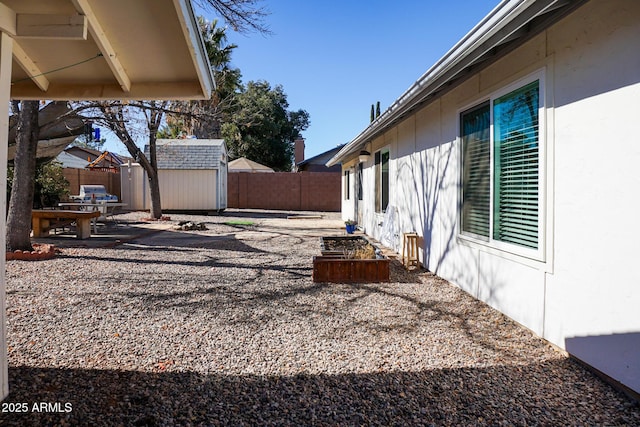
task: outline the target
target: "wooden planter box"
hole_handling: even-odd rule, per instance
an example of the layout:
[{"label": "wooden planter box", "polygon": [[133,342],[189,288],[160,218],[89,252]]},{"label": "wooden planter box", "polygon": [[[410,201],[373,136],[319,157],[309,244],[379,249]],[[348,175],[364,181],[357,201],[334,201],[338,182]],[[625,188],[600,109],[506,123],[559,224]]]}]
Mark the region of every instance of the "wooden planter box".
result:
[{"label": "wooden planter box", "polygon": [[330,249],[331,245],[330,243],[338,244],[339,246],[342,244],[349,244],[349,242],[363,242],[371,244],[367,238],[363,236],[333,236],[329,237],[320,237],[321,251],[322,256],[343,256],[345,252],[341,249]]},{"label": "wooden planter box", "polygon": [[385,282],[389,282],[389,259],[375,259],[369,260],[347,259],[341,258],[334,256],[317,256],[313,258],[313,282],[344,283],[362,283]]},{"label": "wooden planter box", "polygon": [[389,282],[389,259],[382,256],[377,251],[377,259],[354,259],[345,257],[346,251],[340,247],[351,248],[351,252],[357,247],[361,248],[365,245],[371,245],[375,249],[369,240],[362,236],[321,237],[321,250],[322,256],[313,257],[313,282],[342,283],[362,283]]}]

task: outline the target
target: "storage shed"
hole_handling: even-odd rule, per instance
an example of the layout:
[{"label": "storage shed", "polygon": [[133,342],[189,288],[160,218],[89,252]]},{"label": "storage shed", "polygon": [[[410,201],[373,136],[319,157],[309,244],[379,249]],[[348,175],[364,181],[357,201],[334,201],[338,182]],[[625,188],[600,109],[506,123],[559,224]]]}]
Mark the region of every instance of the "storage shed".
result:
[{"label": "storage shed", "polygon": [[[162,209],[166,211],[223,211],[227,206],[227,155],[226,146],[223,139],[158,139],[157,144],[157,157]],[[138,163],[123,165],[121,171],[122,199],[132,210],[145,210],[151,207],[147,174]],[[149,149],[147,145],[144,152],[148,157]]]}]

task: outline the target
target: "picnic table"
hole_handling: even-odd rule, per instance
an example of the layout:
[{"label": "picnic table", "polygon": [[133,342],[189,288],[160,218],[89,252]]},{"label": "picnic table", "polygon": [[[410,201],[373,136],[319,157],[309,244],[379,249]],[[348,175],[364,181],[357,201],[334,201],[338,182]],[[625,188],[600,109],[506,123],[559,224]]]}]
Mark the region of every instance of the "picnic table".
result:
[{"label": "picnic table", "polygon": [[100,211],[60,210],[32,210],[32,221],[33,235],[35,238],[48,236],[51,229],[65,226],[75,222],[76,224],[76,237],[79,239],[85,239],[90,237],[91,233],[91,220],[100,216]]},{"label": "picnic table", "polygon": [[66,208],[75,208],[82,211],[96,211],[101,213],[91,221],[94,228],[94,233],[97,233],[97,224],[98,218],[102,217],[106,218],[110,216],[117,225],[117,221],[113,218],[116,208],[126,206],[128,204],[124,203],[105,201],[101,201],[89,202],[86,201],[82,202],[62,202],[57,205],[63,209]]}]

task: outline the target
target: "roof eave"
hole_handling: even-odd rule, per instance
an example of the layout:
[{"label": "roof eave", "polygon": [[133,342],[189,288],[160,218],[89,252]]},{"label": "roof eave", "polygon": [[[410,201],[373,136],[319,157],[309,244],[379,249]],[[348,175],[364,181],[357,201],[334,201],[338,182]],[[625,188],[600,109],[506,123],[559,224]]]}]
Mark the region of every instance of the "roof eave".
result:
[{"label": "roof eave", "polygon": [[213,76],[209,59],[206,53],[205,44],[192,7],[191,0],[173,0],[186,38],[189,43],[189,48],[199,79],[204,99],[209,99],[215,87],[215,81]]},{"label": "roof eave", "polygon": [[[588,0],[504,0],[495,8],[424,74],[374,121],[326,163],[327,168],[340,163],[355,155],[372,139],[379,135],[416,107],[437,98],[443,90],[449,90],[454,87],[454,82],[462,76],[464,71],[482,62],[486,67],[486,56],[497,47],[515,40],[520,40],[519,45],[532,36]],[[534,18],[550,12],[557,12],[554,16],[545,20],[545,24],[535,28],[525,28]],[[474,67],[474,72],[479,71]]]}]

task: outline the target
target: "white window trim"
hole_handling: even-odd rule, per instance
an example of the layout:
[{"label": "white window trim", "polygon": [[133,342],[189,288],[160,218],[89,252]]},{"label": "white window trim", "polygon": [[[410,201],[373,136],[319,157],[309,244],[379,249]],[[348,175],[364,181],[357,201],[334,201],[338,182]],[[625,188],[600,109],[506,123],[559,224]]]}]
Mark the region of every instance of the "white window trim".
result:
[{"label": "white window trim", "polygon": [[[464,173],[462,166],[464,152],[460,130],[460,120],[461,114],[486,101],[490,101],[490,171],[490,230],[488,238],[462,231],[462,185],[459,185],[457,221],[457,237],[459,242],[471,247],[520,262],[534,267],[548,269],[546,254],[547,240],[550,238],[546,230],[549,225],[546,220],[547,216],[547,130],[547,120],[546,115],[549,108],[548,101],[547,85],[545,69],[543,68],[527,75],[466,105],[457,111],[458,135],[457,139],[460,151],[460,181]],[[538,165],[539,169],[538,220],[538,249],[528,248],[505,242],[498,241],[493,239],[494,205],[494,131],[493,102],[499,98],[537,80],[539,81],[539,92]]]},{"label": "white window trim", "polygon": [[[372,168],[374,177],[374,187],[373,185],[374,193],[373,201],[374,203],[374,213],[380,217],[383,218],[386,212],[386,208],[379,211],[376,201],[376,195],[378,179],[380,179],[380,185],[382,185],[382,176],[376,176],[375,154],[379,152],[381,156],[385,152],[389,153],[389,158],[388,162],[389,172],[388,196],[388,200],[387,209],[391,204],[391,148],[390,150],[391,144],[382,147],[374,151],[372,158],[373,166]],[[382,198],[382,192],[380,196]],[[382,172],[382,166],[381,169]]]},{"label": "white window trim", "polygon": [[343,200],[347,201],[351,200],[351,193],[352,195],[351,186],[351,168],[346,168],[348,169],[343,169],[343,176],[342,174],[343,182]]}]

